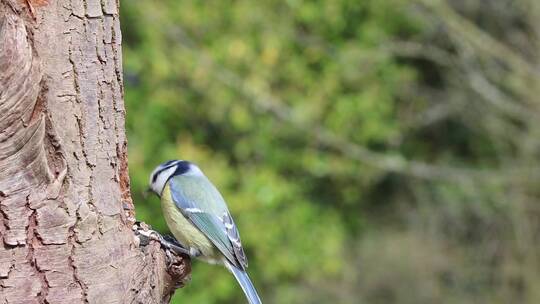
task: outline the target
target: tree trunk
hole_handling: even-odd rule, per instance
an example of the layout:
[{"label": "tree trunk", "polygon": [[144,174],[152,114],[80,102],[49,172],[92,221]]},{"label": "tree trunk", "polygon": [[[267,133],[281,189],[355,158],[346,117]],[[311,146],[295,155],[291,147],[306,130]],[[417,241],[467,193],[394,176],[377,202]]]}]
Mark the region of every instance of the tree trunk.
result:
[{"label": "tree trunk", "polygon": [[0,0],[0,303],[160,303],[168,301],[176,283],[189,274],[189,261],[180,259],[174,272],[168,271],[165,255],[156,242],[141,247],[132,229],[134,222],[133,205],[130,196],[124,118],[120,28],[117,0]]}]

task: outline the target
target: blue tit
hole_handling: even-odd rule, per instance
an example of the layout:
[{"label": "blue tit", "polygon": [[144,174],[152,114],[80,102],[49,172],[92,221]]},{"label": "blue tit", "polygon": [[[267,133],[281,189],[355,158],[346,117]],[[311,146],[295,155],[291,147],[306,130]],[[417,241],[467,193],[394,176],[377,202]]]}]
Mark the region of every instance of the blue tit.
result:
[{"label": "blue tit", "polygon": [[199,258],[209,263],[222,264],[233,274],[244,292],[250,304],[262,303],[253,285],[246,272],[248,263],[241,243],[239,233],[228,209],[225,201],[218,190],[195,164],[182,160],[172,160],[161,164],[153,171],[150,177],[150,187],[161,199],[161,204],[164,217],[171,232],[191,256]]}]

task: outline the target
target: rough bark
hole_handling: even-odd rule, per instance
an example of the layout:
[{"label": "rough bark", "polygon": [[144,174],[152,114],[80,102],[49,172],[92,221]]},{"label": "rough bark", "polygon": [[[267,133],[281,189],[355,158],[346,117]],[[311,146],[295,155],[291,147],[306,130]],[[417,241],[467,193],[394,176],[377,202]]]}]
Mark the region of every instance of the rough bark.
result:
[{"label": "rough bark", "polygon": [[167,302],[177,282],[189,274],[189,261],[176,259],[176,272],[169,274],[164,253],[156,242],[142,248],[132,230],[134,221],[133,206],[130,196],[124,118],[120,32],[117,0],[20,0],[0,0],[0,303],[156,303]]}]

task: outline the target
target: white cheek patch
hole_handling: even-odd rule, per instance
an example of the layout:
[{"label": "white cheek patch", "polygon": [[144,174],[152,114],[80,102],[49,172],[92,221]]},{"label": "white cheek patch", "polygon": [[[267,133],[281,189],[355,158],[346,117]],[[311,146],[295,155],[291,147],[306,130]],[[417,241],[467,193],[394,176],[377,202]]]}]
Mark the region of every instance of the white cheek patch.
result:
[{"label": "white cheek patch", "polygon": [[158,176],[156,180],[152,185],[152,189],[157,193],[161,194],[162,193],[166,183],[171,175],[175,172],[176,168],[176,166],[174,166],[161,172]]}]

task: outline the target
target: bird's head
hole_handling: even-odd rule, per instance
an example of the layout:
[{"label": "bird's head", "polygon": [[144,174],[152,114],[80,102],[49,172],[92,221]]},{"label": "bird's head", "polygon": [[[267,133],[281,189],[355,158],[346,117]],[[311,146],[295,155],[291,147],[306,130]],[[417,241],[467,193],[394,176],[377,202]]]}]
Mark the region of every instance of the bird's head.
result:
[{"label": "bird's head", "polygon": [[167,182],[171,177],[180,175],[187,176],[198,176],[203,175],[202,171],[198,167],[198,166],[188,161],[182,160],[170,160],[157,166],[153,171],[150,176],[149,185],[149,190],[155,193],[160,197]]}]

